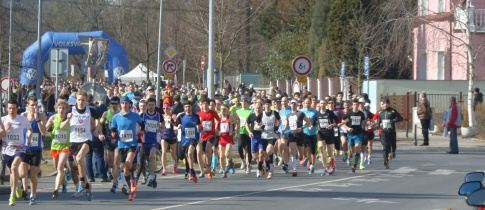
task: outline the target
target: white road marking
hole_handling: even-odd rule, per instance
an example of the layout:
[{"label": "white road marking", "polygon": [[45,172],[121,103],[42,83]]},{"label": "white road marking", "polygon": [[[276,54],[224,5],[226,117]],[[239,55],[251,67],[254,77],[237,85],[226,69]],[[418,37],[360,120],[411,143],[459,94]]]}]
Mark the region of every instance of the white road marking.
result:
[{"label": "white road marking", "polygon": [[413,172],[417,170],[416,168],[401,167],[397,169],[390,172],[390,173],[395,174],[405,174]]},{"label": "white road marking", "polygon": [[382,200],[378,199],[367,199],[349,198],[331,198],[334,200],[346,201],[350,201],[354,200],[355,202],[362,203],[370,204],[373,203],[377,203],[394,204],[399,204],[399,202],[387,201]]},{"label": "white road marking", "polygon": [[440,169],[436,170],[427,174],[432,175],[449,175],[456,172],[454,171],[456,170],[447,170],[443,169]]},{"label": "white road marking", "polygon": [[200,201],[196,201],[188,203],[177,205],[169,206],[160,208],[150,209],[153,210],[159,210],[175,208],[180,207],[197,204],[204,203],[212,201],[224,200],[229,199],[240,197],[248,196],[257,194],[261,194],[266,192],[270,192],[284,190],[288,189],[299,188],[308,186],[319,185],[323,184],[328,183],[343,181],[352,179],[366,177],[363,175],[361,176],[351,177],[342,179],[332,180],[316,183],[312,183],[301,185],[292,186],[261,191],[242,194],[233,196],[217,198],[209,199]]}]

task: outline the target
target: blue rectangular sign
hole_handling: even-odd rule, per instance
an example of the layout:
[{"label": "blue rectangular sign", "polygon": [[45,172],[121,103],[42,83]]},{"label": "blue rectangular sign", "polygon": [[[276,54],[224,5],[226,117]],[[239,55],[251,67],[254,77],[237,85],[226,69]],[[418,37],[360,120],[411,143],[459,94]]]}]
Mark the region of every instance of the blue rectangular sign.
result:
[{"label": "blue rectangular sign", "polygon": [[364,75],[367,76],[369,75],[369,57],[365,56],[367,57],[364,57]]},{"label": "blue rectangular sign", "polygon": [[345,78],[345,62],[342,62],[341,71],[341,75],[340,76],[341,78]]}]

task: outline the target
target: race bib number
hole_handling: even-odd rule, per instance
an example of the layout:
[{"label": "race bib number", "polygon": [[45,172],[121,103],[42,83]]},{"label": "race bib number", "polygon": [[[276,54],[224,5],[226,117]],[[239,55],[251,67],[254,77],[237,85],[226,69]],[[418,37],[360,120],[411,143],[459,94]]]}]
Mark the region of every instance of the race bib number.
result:
[{"label": "race bib number", "polygon": [[359,116],[351,116],[351,125],[361,125],[361,117]]},{"label": "race bib number", "polygon": [[221,128],[220,132],[223,133],[228,133],[229,131],[229,124],[227,123],[221,123],[220,130]]},{"label": "race bib number", "polygon": [[265,127],[264,130],[267,131],[273,131],[274,129],[274,122],[269,122],[265,123]]},{"label": "race bib number", "polygon": [[212,129],[212,121],[202,121],[203,132],[204,131],[211,131]]},{"label": "race bib number", "polygon": [[15,146],[19,146],[21,145],[20,136],[20,132],[7,132],[6,139],[6,140],[8,144],[8,145]]},{"label": "race bib number", "polygon": [[366,122],[367,128],[368,130],[372,130],[372,126],[370,121],[368,121]]},{"label": "race bib number", "polygon": [[151,132],[154,133],[158,131],[158,122],[154,120],[147,120],[146,123],[146,128],[147,132]]},{"label": "race bib number", "polygon": [[325,129],[323,128],[327,128],[329,124],[328,119],[319,119],[319,124],[320,128]]},{"label": "race bib number", "polygon": [[338,137],[339,132],[339,128],[338,127],[334,127],[333,129],[334,133],[334,137]]},{"label": "race bib number", "polygon": [[60,143],[62,144],[67,142],[67,131],[61,130],[56,130],[54,136],[54,138],[55,142]]},{"label": "race bib number", "polygon": [[[31,142],[31,146],[38,146],[39,144],[39,133],[32,133]],[[26,141],[26,146],[28,146],[28,141]]]},{"label": "race bib number", "polygon": [[133,142],[134,134],[133,136],[133,131],[131,130],[121,130],[120,133],[120,141],[123,142]]},{"label": "race bib number", "polygon": [[243,127],[246,125],[246,118],[240,118],[240,126]]},{"label": "race bib number", "polygon": [[382,120],[382,128],[385,129],[390,129],[391,127],[391,121],[389,119],[386,119]]},{"label": "race bib number", "polygon": [[254,130],[257,131],[261,131],[262,130],[261,127],[261,123],[255,122],[254,123]]},{"label": "race bib number", "polygon": [[185,134],[186,138],[195,138],[195,128],[185,128]]},{"label": "race bib number", "polygon": [[166,129],[170,129],[171,127],[171,123],[165,123],[165,127]]},{"label": "race bib number", "polygon": [[73,129],[75,136],[75,137],[80,138],[90,139],[88,135],[89,134],[88,132],[88,128],[87,130],[86,126],[80,125],[73,125],[71,129]]},{"label": "race bib number", "polygon": [[298,117],[294,116],[290,116],[292,117],[289,117],[289,124],[290,130],[294,131],[295,130],[297,129],[297,120],[296,118]]}]

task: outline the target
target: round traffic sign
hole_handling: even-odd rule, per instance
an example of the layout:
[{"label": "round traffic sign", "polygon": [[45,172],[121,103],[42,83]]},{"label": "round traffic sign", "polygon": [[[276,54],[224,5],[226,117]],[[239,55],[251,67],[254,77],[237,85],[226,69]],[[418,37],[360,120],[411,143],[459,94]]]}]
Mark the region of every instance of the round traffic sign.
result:
[{"label": "round traffic sign", "polygon": [[163,65],[163,69],[165,73],[169,74],[173,74],[177,69],[177,65],[175,61],[173,60],[167,60],[165,61],[164,61]]},{"label": "round traffic sign", "polygon": [[293,60],[292,64],[292,68],[293,72],[299,76],[305,76],[309,74],[311,72],[312,68],[312,64],[309,58],[305,56],[298,56]]},{"label": "round traffic sign", "polygon": [[8,90],[9,84],[12,88],[14,86],[13,81],[10,80],[10,83],[8,77],[3,77],[1,80],[1,89],[4,93],[5,92]]}]

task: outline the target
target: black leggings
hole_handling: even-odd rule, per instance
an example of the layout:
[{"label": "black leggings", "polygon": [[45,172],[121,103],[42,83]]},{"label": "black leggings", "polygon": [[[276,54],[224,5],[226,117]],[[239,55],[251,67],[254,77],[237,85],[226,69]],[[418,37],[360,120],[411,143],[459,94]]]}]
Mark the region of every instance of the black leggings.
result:
[{"label": "black leggings", "polygon": [[249,156],[249,161],[253,160],[252,159],[251,146],[251,139],[249,136],[249,135],[244,134],[240,134],[240,139],[238,142],[238,150],[241,160],[245,161],[245,157],[244,153],[243,148],[245,148]]},{"label": "black leggings", "polygon": [[384,132],[384,130],[380,136],[380,137],[383,148],[383,154],[384,160],[387,160],[388,153],[397,151],[396,150],[396,131]]}]

